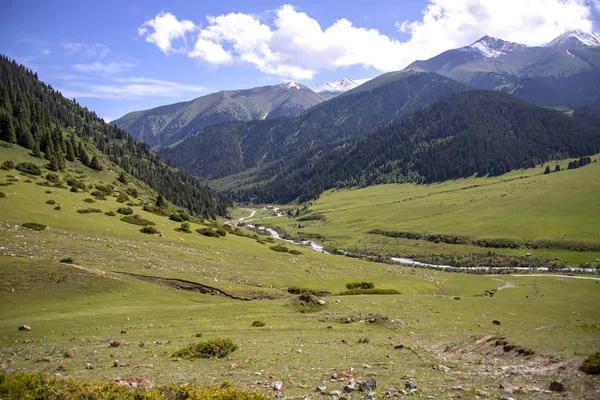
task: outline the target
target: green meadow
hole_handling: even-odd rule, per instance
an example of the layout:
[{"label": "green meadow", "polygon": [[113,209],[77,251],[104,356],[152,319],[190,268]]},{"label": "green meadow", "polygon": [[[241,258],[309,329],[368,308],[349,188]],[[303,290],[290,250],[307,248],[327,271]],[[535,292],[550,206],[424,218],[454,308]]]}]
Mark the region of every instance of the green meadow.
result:
[{"label": "green meadow", "polygon": [[[196,229],[218,227],[223,221],[190,220],[191,233],[177,231],[181,224],[142,208],[155,202],[155,195],[137,182],[118,183],[119,171],[93,171],[77,163],[68,163],[66,171],[58,174],[64,189],[46,182],[45,176],[27,176],[14,169],[0,171],[0,245],[0,361],[16,373],[40,373],[63,380],[103,382],[139,375],[158,385],[174,384],[240,388],[274,397],[273,382],[282,382],[281,394],[288,398],[329,398],[316,392],[316,386],[326,386],[326,392],[342,391],[348,380],[331,381],[333,372],[344,372],[358,381],[377,379],[377,397],[399,392],[410,378],[418,384],[414,398],[476,398],[483,390],[490,399],[508,396],[520,399],[557,397],[537,390],[547,390],[551,381],[561,380],[572,398],[592,398],[598,394],[599,378],[577,370],[586,355],[600,350],[600,283],[597,276],[475,275],[442,272],[317,253],[306,247],[283,243],[302,254],[275,252],[264,236],[228,234],[219,238],[198,235]],[[318,233],[334,246],[381,246],[377,251],[395,251],[398,240],[366,234],[371,228],[462,234],[474,237],[568,240],[598,243],[598,216],[591,212],[598,199],[598,163],[583,168],[546,175],[525,171],[491,179],[471,179],[430,186],[398,185],[326,193],[310,206],[311,212],[325,214],[325,221],[295,222],[286,218],[261,220],[267,225],[305,225],[289,229]],[[171,355],[193,342],[230,338],[239,348],[224,358],[186,360]],[[340,296],[348,281],[372,281],[378,289],[396,289],[401,294]],[[163,236],[142,234],[139,226],[124,222],[116,211],[129,203],[133,213],[153,222]],[[33,162],[43,167],[47,162],[29,156],[24,149],[0,147],[0,164],[7,160]],[[286,290],[293,286],[314,290],[326,304],[304,302]],[[182,290],[185,282],[222,292],[240,299]],[[91,194],[97,185],[114,185],[114,193],[101,200]],[[85,181],[86,189],[74,194],[66,184],[68,175]],[[598,255],[560,251],[560,258],[584,261]],[[118,195],[135,186],[139,197],[117,203]],[[439,243],[402,244],[411,248],[442,248]],[[48,226],[39,232],[21,226],[28,221]],[[251,213],[240,208],[231,213],[236,220]],[[78,213],[84,208],[99,208],[101,213]],[[270,215],[257,207],[256,219]],[[346,394],[349,398],[359,398],[367,392]],[[18,330],[25,323],[32,330]],[[505,394],[501,384],[515,395]]]}]

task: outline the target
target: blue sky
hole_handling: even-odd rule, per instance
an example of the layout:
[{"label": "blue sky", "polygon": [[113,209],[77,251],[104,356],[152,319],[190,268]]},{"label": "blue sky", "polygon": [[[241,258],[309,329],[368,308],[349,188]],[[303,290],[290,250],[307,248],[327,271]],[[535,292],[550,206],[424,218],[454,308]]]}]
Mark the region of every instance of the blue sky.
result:
[{"label": "blue sky", "polygon": [[598,33],[600,0],[452,0],[296,1],[292,2],[232,0],[208,1],[83,1],[79,0],[39,1],[4,0],[0,17],[0,52],[35,70],[41,79],[106,119],[118,118],[128,112],[188,100],[223,89],[236,89],[277,84],[291,79],[308,85],[345,76],[353,79],[370,78],[388,71],[401,69],[416,59],[426,59],[448,49],[468,45],[485,34],[530,45],[541,45],[571,28]]}]

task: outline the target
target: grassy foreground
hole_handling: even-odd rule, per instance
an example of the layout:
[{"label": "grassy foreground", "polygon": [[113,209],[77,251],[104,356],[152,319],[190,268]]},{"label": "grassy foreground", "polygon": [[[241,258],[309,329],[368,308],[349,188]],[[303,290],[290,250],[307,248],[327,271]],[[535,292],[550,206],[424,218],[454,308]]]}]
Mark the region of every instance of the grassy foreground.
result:
[{"label": "grassy foreground", "polygon": [[[577,368],[586,355],[599,350],[600,318],[598,307],[600,281],[578,277],[530,276],[467,276],[319,254],[300,246],[289,245],[303,254],[294,255],[272,251],[255,239],[228,234],[218,238],[177,231],[181,223],[143,210],[143,203],[152,201],[151,193],[132,201],[133,213],[153,222],[163,236],[141,234],[140,227],[120,221],[121,215],[109,216],[104,213],[124,206],[117,201],[118,193],[88,204],[92,189],[76,194],[67,189],[36,185],[46,179],[0,170],[0,359],[3,371],[9,371],[0,383],[0,390],[12,386],[15,394],[24,380],[51,380],[61,390],[79,394],[73,387],[94,387],[108,396],[115,379],[146,378],[159,392],[136,392],[143,399],[146,393],[162,393],[170,386],[174,391],[192,390],[197,385],[211,388],[232,387],[273,397],[273,384],[281,382],[281,391],[288,399],[320,396],[314,393],[317,386],[326,386],[326,392],[342,391],[349,379],[331,381],[333,372],[359,380],[376,379],[378,397],[405,389],[405,383],[413,378],[417,385],[416,398],[476,398],[480,389],[495,399],[507,394],[499,388],[500,383],[512,390],[516,399],[540,398],[537,389],[547,390],[551,381],[561,380],[572,398],[593,398],[598,395],[599,377],[586,375]],[[341,293],[347,281],[372,281],[377,289],[392,289],[401,293],[388,295],[322,296],[326,304],[307,306],[286,290],[293,285],[318,292]],[[195,342],[229,338],[238,348],[226,356],[190,360],[172,355]],[[118,192],[125,189],[115,182],[117,172],[103,171],[97,175],[79,165],[69,165],[66,172],[58,175],[62,183],[68,174],[86,175],[86,185],[114,184]],[[205,294],[183,288],[196,283],[249,301]],[[20,159],[37,161],[18,149],[0,149],[0,161]],[[22,226],[26,221],[47,225],[48,228],[38,232]],[[212,226],[212,221],[191,221],[191,230]],[[102,213],[82,213],[76,211],[90,206],[101,209]],[[45,378],[20,377],[19,373],[43,373]],[[351,394],[353,399],[367,394]]]}]

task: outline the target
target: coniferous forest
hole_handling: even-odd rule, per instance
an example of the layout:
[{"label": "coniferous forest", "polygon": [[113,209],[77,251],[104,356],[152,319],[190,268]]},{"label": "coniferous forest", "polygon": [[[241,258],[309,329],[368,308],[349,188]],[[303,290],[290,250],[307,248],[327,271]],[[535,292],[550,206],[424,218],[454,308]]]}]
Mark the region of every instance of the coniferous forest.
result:
[{"label": "coniferous forest", "polygon": [[81,106],[74,100],[67,99],[51,87],[38,80],[37,74],[2,55],[0,61],[0,139],[10,143],[17,144],[31,150],[33,155],[48,159],[48,169],[57,171],[65,169],[65,160],[73,161],[77,158],[85,165],[97,170],[104,168],[99,157],[101,153],[128,173],[144,182],[173,203],[187,209],[194,214],[209,218],[226,214],[230,201],[217,195],[198,179],[182,172],[171,166],[150,150],[148,145],[137,141],[124,131],[103,121],[94,113]]}]

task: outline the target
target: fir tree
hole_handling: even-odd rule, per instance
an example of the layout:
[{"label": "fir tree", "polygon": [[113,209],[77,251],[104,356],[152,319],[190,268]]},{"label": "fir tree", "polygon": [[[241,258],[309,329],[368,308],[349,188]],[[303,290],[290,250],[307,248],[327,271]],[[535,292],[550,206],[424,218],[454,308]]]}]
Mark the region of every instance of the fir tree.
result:
[{"label": "fir tree", "polygon": [[92,159],[89,166],[93,169],[99,171],[103,170],[103,168],[97,156],[95,154],[92,158]]}]

